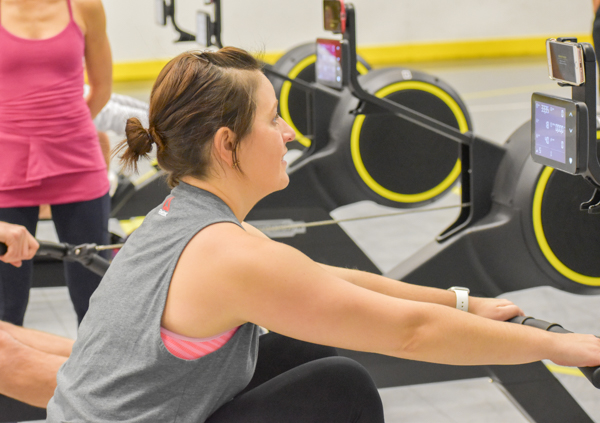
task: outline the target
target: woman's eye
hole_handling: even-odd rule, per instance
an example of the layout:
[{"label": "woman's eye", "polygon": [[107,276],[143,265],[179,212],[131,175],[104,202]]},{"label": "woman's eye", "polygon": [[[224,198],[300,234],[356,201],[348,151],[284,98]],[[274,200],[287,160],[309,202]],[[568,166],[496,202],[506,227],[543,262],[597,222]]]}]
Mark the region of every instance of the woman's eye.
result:
[{"label": "woman's eye", "polygon": [[280,118],[279,114],[276,114],[273,120],[274,123],[277,123],[279,118]]}]

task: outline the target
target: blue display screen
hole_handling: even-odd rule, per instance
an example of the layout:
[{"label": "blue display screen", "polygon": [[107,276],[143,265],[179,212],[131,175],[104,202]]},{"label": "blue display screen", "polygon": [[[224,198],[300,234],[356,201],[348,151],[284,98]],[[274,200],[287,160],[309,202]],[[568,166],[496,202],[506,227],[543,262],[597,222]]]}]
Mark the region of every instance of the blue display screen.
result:
[{"label": "blue display screen", "polygon": [[542,157],[562,163],[566,163],[566,109],[557,106],[537,101],[535,103],[535,154]]}]

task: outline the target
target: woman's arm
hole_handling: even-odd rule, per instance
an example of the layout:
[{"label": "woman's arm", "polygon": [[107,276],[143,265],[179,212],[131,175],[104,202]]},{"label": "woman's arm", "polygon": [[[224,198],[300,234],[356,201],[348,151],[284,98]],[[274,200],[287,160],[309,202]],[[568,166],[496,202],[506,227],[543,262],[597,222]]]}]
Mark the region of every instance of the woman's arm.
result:
[{"label": "woman's arm", "polygon": [[112,62],[111,51],[106,30],[106,19],[104,9],[100,0],[75,0],[75,4],[79,15],[83,21],[85,40],[85,59],[86,69],[90,91],[86,97],[86,101],[91,112],[92,120],[101,111],[110,98],[112,90]]},{"label": "woman's arm", "polygon": [[[372,291],[393,297],[408,300],[432,303],[449,306],[454,308],[456,304],[456,294],[451,291],[405,283],[378,275],[353,269],[349,269],[320,264],[323,269],[339,278]],[[503,321],[507,320],[518,315],[524,315],[523,311],[511,302],[504,299],[496,299],[469,297],[469,312],[480,316]],[[249,234],[268,239],[261,231],[244,222],[243,227]]]},{"label": "woman's arm", "polygon": [[550,359],[561,365],[600,365],[600,340],[590,335],[558,334],[486,319],[445,306],[395,298],[350,283],[328,272],[298,251],[286,245],[248,234],[235,225],[222,223],[207,227],[191,240],[181,256],[172,282],[162,322],[167,328],[187,336],[207,336],[211,334],[196,332],[200,321],[214,333],[247,322],[252,322],[293,338],[315,343],[355,350],[379,353],[404,358],[455,365],[512,364]]},{"label": "woman's arm", "polygon": [[595,14],[597,12],[600,5],[600,0],[593,0],[593,10]]},{"label": "woman's arm", "polygon": [[[394,280],[383,276],[357,270],[341,268],[320,264],[325,270],[349,282],[367,289],[397,298],[438,304],[452,307],[456,307],[456,294],[452,291],[416,285]],[[507,320],[518,315],[524,315],[523,311],[509,300],[502,299],[473,297],[469,296],[469,312],[480,316],[502,321]]]}]

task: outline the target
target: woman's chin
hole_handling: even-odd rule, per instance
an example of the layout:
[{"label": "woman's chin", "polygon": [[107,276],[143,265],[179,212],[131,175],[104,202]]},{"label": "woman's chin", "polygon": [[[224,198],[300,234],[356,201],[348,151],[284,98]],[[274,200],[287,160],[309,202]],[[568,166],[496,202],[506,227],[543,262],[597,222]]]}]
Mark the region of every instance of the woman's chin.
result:
[{"label": "woman's chin", "polygon": [[280,187],[276,190],[279,191],[284,189],[289,185],[290,179],[289,181],[289,176],[285,173],[280,184],[279,183]]}]

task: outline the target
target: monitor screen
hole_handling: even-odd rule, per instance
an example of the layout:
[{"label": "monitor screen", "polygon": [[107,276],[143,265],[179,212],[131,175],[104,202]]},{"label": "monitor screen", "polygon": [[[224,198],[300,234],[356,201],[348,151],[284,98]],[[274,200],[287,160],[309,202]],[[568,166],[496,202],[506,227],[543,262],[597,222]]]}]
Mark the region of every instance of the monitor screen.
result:
[{"label": "monitor screen", "polygon": [[566,160],[566,108],[546,103],[539,101],[535,101],[535,154],[539,156],[565,164]]},{"label": "monitor screen", "polygon": [[341,89],[343,85],[343,80],[341,58],[341,46],[339,40],[323,39],[317,39],[316,77],[317,82],[337,89]]}]

